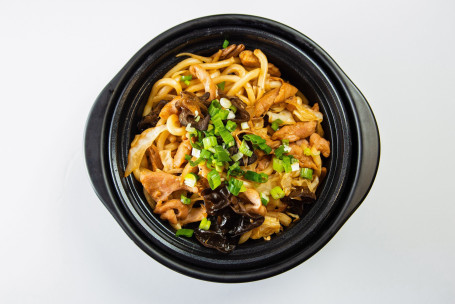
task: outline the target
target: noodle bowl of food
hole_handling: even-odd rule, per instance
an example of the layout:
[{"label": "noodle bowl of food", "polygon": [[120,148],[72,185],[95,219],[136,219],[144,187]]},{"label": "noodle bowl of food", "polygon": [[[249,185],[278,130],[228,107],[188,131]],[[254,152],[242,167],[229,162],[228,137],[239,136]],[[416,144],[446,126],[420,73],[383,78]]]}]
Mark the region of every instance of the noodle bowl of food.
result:
[{"label": "noodle bowl of food", "polygon": [[374,117],[364,97],[327,54],[311,40],[294,30],[271,20],[246,15],[218,15],[193,20],[175,27],[155,38],[136,54],[100,94],[90,114],[86,129],[86,157],[88,170],[98,196],[125,231],[147,254],[172,269],[200,279],[224,282],[242,282],[270,277],[302,263],[329,241],[364,199],[374,180],[379,160],[379,135]]}]

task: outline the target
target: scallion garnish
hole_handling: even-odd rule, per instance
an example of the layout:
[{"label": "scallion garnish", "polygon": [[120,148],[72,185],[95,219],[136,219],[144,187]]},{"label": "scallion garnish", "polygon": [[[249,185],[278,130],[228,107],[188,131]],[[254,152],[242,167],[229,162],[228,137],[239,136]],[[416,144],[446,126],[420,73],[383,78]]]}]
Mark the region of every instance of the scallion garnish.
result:
[{"label": "scallion garnish", "polygon": [[188,86],[190,84],[190,80],[192,80],[192,75],[187,75],[185,76],[181,76],[181,81],[185,83]]},{"label": "scallion garnish", "polygon": [[221,106],[218,100],[217,99],[213,99],[211,103],[208,110],[210,116],[213,117],[221,108]]},{"label": "scallion garnish", "polygon": [[285,152],[285,148],[284,145],[280,145],[275,151],[274,153],[276,157],[281,158]]},{"label": "scallion garnish", "polygon": [[218,83],[217,85],[219,89],[223,91],[225,87],[225,81]]},{"label": "scallion garnish", "polygon": [[191,199],[182,194],[181,197],[181,202],[186,205],[192,204],[191,203]]},{"label": "scallion garnish", "polygon": [[176,231],[176,236],[179,236],[192,237],[194,230],[192,229],[185,229],[183,228]]},{"label": "scallion garnish", "polygon": [[229,41],[225,39],[222,45],[223,50],[224,49],[229,45]]},{"label": "scallion garnish", "polygon": [[269,197],[266,194],[262,193],[260,195],[261,201],[264,206],[268,206],[267,205],[269,201]]},{"label": "scallion garnish", "polygon": [[227,118],[229,114],[229,110],[222,109],[218,109],[214,114],[215,115],[211,115],[211,118],[213,122],[218,119],[223,120],[227,119]]},{"label": "scallion garnish", "polygon": [[237,125],[235,122],[229,120],[229,122],[228,120],[225,127],[229,132],[233,132],[235,129],[236,131]]},{"label": "scallion garnish", "polygon": [[227,162],[231,161],[231,159],[227,150],[226,150],[220,146],[215,146],[214,149],[215,149],[214,158],[219,162]]},{"label": "scallion garnish", "polygon": [[239,148],[239,151],[243,154],[249,157],[251,157],[253,153],[249,148],[245,140],[242,140],[242,142]]},{"label": "scallion garnish", "polygon": [[227,147],[231,147],[235,144],[235,140],[234,138],[228,130],[224,129],[219,132],[219,133]]},{"label": "scallion garnish", "polygon": [[241,159],[244,155],[240,152],[239,152],[235,154],[230,157],[235,161],[237,161]]},{"label": "scallion garnish", "polygon": [[270,192],[271,196],[275,199],[280,199],[284,197],[285,195],[285,194],[282,188],[278,186],[274,187]]},{"label": "scallion garnish", "polygon": [[313,176],[312,177],[313,173],[313,170],[309,168],[301,168],[300,176],[303,178],[309,179],[312,180]]},{"label": "scallion garnish", "polygon": [[264,173],[260,173],[260,174],[253,171],[249,171],[249,170],[245,172],[244,177],[246,179],[256,182],[260,183],[264,183],[267,182],[268,178],[268,175]]},{"label": "scallion garnish", "polygon": [[280,173],[284,171],[283,161],[275,157],[273,159],[273,169],[278,172],[280,172]]},{"label": "scallion garnish", "polygon": [[241,192],[243,184],[243,181],[236,179],[232,178],[229,180],[228,187],[229,192],[236,196]]},{"label": "scallion garnish", "polygon": [[217,145],[217,140],[215,136],[207,136],[209,137],[205,137],[202,141],[204,146],[204,149],[209,149]]},{"label": "scallion garnish", "polygon": [[197,181],[198,177],[196,174],[192,173],[189,173],[185,176],[184,181],[185,185],[186,185],[190,187],[194,187]]},{"label": "scallion garnish", "polygon": [[207,179],[212,190],[216,189],[220,184],[221,186],[221,178],[219,174],[220,173],[215,170],[211,170],[207,175]]},{"label": "scallion garnish", "polygon": [[290,173],[292,171],[291,164],[291,160],[289,156],[284,156],[283,159],[283,166],[284,170],[286,173]]},{"label": "scallion garnish", "polygon": [[211,221],[206,218],[203,218],[200,223],[199,228],[199,229],[204,230],[209,230],[211,223]]},{"label": "scallion garnish", "polygon": [[306,156],[311,156],[312,154],[311,149],[307,147],[307,149],[306,147],[303,151]]},{"label": "scallion garnish", "polygon": [[271,125],[271,128],[275,131],[277,131],[279,127],[283,122],[281,119],[276,119],[278,120],[273,121]]},{"label": "scallion garnish", "polygon": [[243,175],[244,172],[240,167],[239,163],[236,160],[235,163],[229,167],[227,174],[228,179],[231,176],[239,176]]},{"label": "scallion garnish", "polygon": [[211,152],[205,149],[202,149],[200,153],[200,156],[198,156],[202,159],[206,159],[205,160],[209,159],[212,154],[211,153]]}]

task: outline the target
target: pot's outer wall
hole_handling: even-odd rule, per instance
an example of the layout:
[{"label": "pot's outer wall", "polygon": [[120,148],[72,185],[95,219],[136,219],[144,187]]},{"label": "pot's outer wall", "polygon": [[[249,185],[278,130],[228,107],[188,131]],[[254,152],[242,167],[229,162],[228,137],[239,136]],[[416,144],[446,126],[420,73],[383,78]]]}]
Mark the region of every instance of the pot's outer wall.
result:
[{"label": "pot's outer wall", "polygon": [[[125,66],[100,94],[93,107],[86,125],[85,144],[85,152],[88,171],[96,192],[107,208],[134,242],[147,253],[161,263],[175,270],[190,276],[206,280],[224,282],[243,282],[261,279],[281,273],[303,262],[325,245],[361,203],[367,194],[373,182],[379,162],[379,134],[373,114],[366,101],[359,91],[335,63],[322,49],[309,39],[296,31],[273,21],[257,17],[241,15],[220,15],[201,18],[180,25],[158,36],[140,50]],[[215,25],[256,28],[256,30],[278,36],[303,50],[308,57],[324,70],[343,102],[347,124],[352,135],[345,134],[344,139],[349,141],[348,146],[353,152],[348,154],[352,160],[350,173],[345,167],[345,183],[340,187],[338,197],[343,203],[335,204],[324,220],[318,222],[319,226],[313,237],[310,245],[303,247],[298,244],[292,244],[297,250],[279,253],[280,261],[269,256],[265,261],[255,263],[256,267],[238,268],[233,271],[212,265],[214,269],[207,269],[207,264],[190,261],[198,257],[180,249],[186,244],[161,245],[157,239],[166,239],[166,231],[154,234],[155,239],[150,239],[150,231],[144,228],[143,215],[133,214],[137,207],[125,206],[125,197],[129,197],[129,193],[123,193],[115,179],[123,174],[122,167],[113,162],[107,148],[115,134],[112,134],[113,115],[117,110],[119,99],[143,62],[162,45],[179,38],[187,30],[209,29]],[[237,264],[234,258],[230,265],[234,266]],[[185,259],[179,258],[180,254],[186,255]]]}]

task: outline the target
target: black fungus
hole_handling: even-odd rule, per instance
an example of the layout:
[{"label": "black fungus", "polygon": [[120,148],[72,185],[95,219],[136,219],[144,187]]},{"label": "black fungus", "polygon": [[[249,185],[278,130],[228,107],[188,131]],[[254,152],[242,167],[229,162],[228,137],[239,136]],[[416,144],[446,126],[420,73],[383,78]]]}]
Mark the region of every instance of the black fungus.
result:
[{"label": "black fungus", "polygon": [[306,212],[304,211],[309,209],[309,205],[315,202],[316,198],[315,194],[306,187],[298,187],[291,191],[290,195],[285,197],[281,199],[287,206],[286,211],[301,216]]},{"label": "black fungus", "polygon": [[225,185],[221,185],[213,191],[210,187],[205,189],[201,192],[208,215],[215,215],[219,211],[224,208],[228,207],[230,203],[230,198],[231,194],[230,193]]},{"label": "black fungus", "polygon": [[152,127],[155,127],[160,118],[159,115],[162,109],[169,101],[165,100],[162,100],[155,104],[150,113],[144,116],[138,124],[137,126],[140,132]]},{"label": "black fungus", "polygon": [[239,239],[242,234],[261,225],[264,221],[264,217],[259,215],[246,212],[244,206],[245,202],[241,198],[233,196],[227,189],[226,185],[222,185],[215,190],[209,189],[205,189],[202,193],[207,211],[208,218],[211,222],[211,226],[207,231],[199,229],[195,229],[195,236],[201,244],[207,247],[216,249],[221,252],[227,253],[235,249]]},{"label": "black fungus", "polygon": [[208,129],[208,125],[210,120],[210,116],[206,115],[204,118],[200,118],[199,121],[196,121],[196,117],[193,115],[191,111],[185,108],[181,108],[183,109],[179,115],[179,119],[180,123],[182,126],[186,126],[191,123],[191,127],[193,127],[200,131],[205,131]]},{"label": "black fungus", "polygon": [[234,97],[230,98],[230,100],[233,106],[235,106],[237,110],[235,114],[235,118],[231,120],[237,123],[246,122],[250,120],[250,115],[246,109],[246,104],[237,97]]}]

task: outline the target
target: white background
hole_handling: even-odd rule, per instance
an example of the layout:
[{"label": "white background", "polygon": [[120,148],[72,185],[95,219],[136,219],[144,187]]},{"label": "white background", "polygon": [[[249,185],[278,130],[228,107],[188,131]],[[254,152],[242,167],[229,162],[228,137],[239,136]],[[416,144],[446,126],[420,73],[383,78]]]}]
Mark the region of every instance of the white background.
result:
[{"label": "white background", "polygon": [[[0,56],[1,144],[0,279],[0,303],[371,303],[455,303],[455,187],[454,142],[455,30],[455,1],[272,1],[174,1],[90,1],[64,2],[0,0]],[[306,34],[329,53],[366,96],[373,109],[379,124],[382,146],[381,163],[375,184],[366,200],[332,240],[316,255],[301,265],[279,276],[247,284],[221,284],[205,282],[180,275],[156,262],[140,250],[124,233],[95,195],[88,180],[83,153],[83,131],[88,112],[99,92],[137,50],[158,34],[175,25],[190,19],[217,13],[243,13],[263,16],[286,24]]]}]

